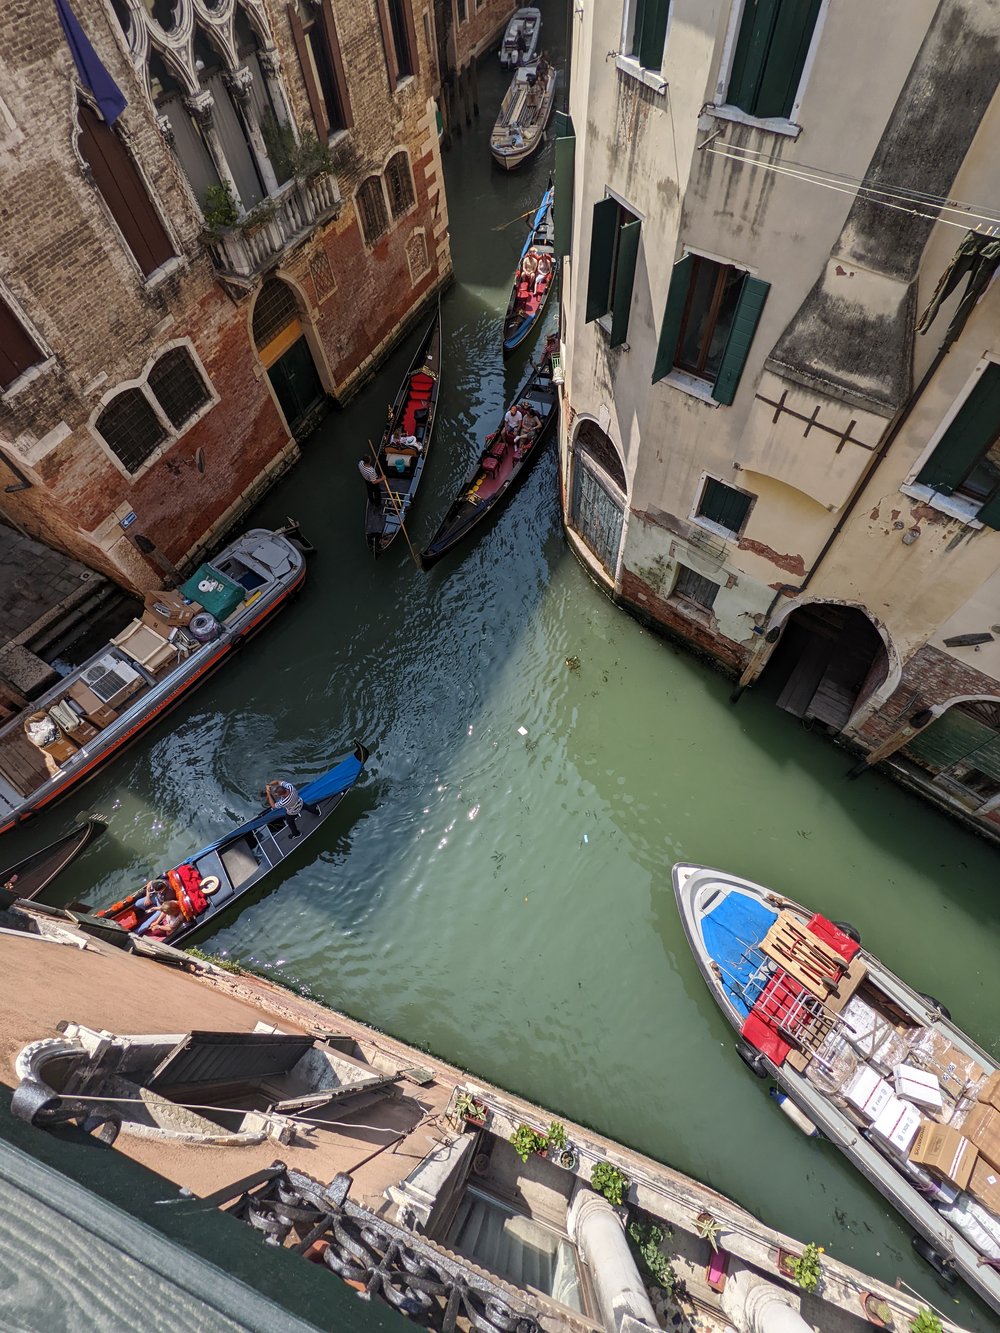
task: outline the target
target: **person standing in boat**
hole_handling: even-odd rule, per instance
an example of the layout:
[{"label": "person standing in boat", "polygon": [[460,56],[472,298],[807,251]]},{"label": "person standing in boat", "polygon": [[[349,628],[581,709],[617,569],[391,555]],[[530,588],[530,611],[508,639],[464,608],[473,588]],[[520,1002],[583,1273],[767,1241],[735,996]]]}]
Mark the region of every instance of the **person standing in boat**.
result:
[{"label": "person standing in boat", "polygon": [[318,807],[305,804],[295,785],[286,780],[273,780],[266,785],[265,794],[269,807],[283,813],[292,839],[300,837],[297,818],[304,808],[310,815],[319,815]]},{"label": "person standing in boat", "polygon": [[379,472],[369,459],[362,457],[358,462],[358,470],[366,485],[369,501],[375,506],[381,506],[382,501]]}]

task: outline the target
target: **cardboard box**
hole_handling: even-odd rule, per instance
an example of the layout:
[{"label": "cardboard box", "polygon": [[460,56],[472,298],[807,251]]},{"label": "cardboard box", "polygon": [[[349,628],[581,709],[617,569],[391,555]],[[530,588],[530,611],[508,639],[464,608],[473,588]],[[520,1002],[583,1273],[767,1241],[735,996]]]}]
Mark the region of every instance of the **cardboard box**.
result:
[{"label": "cardboard box", "polygon": [[[843,1089],[844,1096],[849,1105],[872,1121],[883,1110],[891,1090],[888,1085],[874,1069],[867,1065],[861,1065]],[[882,1095],[881,1089],[885,1090],[886,1095]]]},{"label": "cardboard box", "polygon": [[988,1104],[1000,1109],[1000,1071],[997,1071],[987,1077],[978,1093],[978,1099],[980,1103]]},{"label": "cardboard box", "polygon": [[69,686],[66,694],[80,704],[87,719],[96,727],[100,729],[109,725],[117,719],[118,715],[117,711],[105,704],[86,684],[78,680]]},{"label": "cardboard box", "polygon": [[918,1065],[936,1075],[945,1094],[957,1099],[968,1086],[984,1078],[985,1070],[971,1057],[933,1028],[924,1027],[917,1030],[910,1040],[910,1063]]},{"label": "cardboard box", "polygon": [[980,1157],[974,1163],[967,1188],[970,1194],[991,1213],[1000,1216],[1000,1171]]},{"label": "cardboard box", "polygon": [[930,1071],[920,1069],[914,1066],[904,1064],[897,1067],[894,1074],[895,1091],[897,1095],[919,1106],[932,1110],[941,1110],[943,1106],[943,1098],[937,1076]]},{"label": "cardboard box", "polygon": [[873,1132],[895,1152],[906,1155],[921,1124],[922,1118],[917,1108],[892,1095],[888,1102],[873,1124]]},{"label": "cardboard box", "polygon": [[144,598],[144,613],[141,619],[149,625],[156,621],[167,628],[159,630],[166,636],[171,628],[186,626],[202,608],[199,603],[187,600],[176,590],[163,590],[147,593]]},{"label": "cardboard box", "polygon": [[981,1103],[976,1103],[970,1109],[961,1125],[961,1131],[978,1149],[981,1156],[995,1168],[1000,1168],[1000,1109]]},{"label": "cardboard box", "polygon": [[959,1130],[924,1119],[914,1139],[909,1152],[910,1161],[925,1167],[928,1171],[941,1177],[959,1189],[964,1189],[969,1180],[974,1165],[978,1156],[978,1150]]}]

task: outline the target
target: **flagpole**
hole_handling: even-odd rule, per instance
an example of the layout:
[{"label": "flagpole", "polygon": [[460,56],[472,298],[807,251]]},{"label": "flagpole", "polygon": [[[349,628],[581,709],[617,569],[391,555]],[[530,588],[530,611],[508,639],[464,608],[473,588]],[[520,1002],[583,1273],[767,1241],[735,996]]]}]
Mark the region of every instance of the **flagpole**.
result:
[{"label": "flagpole", "polygon": [[369,438],[368,445],[374,460],[381,481],[385,484],[389,497],[400,523],[400,528],[405,538],[412,558],[417,568],[422,568],[420,559],[413,546],[404,523],[402,513],[389,483],[382,468],[378,453]]}]

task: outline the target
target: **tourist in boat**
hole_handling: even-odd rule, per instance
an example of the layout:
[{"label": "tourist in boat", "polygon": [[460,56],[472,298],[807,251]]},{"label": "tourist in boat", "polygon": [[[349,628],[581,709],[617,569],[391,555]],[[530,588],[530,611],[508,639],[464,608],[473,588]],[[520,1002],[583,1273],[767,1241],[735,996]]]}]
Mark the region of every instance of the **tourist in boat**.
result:
[{"label": "tourist in boat", "polygon": [[148,910],[161,907],[165,901],[170,901],[172,896],[166,881],[161,877],[156,877],[146,882],[142,889],[143,897],[136,899],[135,907]]},{"label": "tourist in boat", "polygon": [[268,804],[272,809],[280,811],[284,814],[286,823],[290,830],[291,838],[295,839],[301,836],[296,817],[305,809],[310,815],[318,815],[319,811],[315,806],[305,805],[300,794],[294,784],[285,780],[273,780],[266,785],[265,794]]},{"label": "tourist in boat", "polygon": [[534,292],[536,296],[541,295],[546,290],[551,276],[552,268],[552,263],[550,258],[546,255],[540,255],[538,261],[536,275],[534,281]]},{"label": "tourist in boat", "polygon": [[397,429],[393,434],[390,440],[390,446],[397,449],[404,449],[413,448],[419,451],[421,447],[420,443],[415,435],[403,433],[402,429]]},{"label": "tourist in boat", "polygon": [[504,429],[507,436],[512,441],[516,439],[521,430],[523,417],[523,413],[521,407],[513,403],[504,416]]},{"label": "tourist in boat", "polygon": [[358,470],[366,484],[369,501],[376,506],[381,505],[381,494],[379,473],[373,463],[363,456],[358,462]]},{"label": "tourist in boat", "polygon": [[528,451],[542,424],[541,419],[534,411],[529,403],[523,403],[521,407],[522,411],[522,421],[520,430],[514,441],[514,457],[519,460]]},{"label": "tourist in boat", "polygon": [[173,899],[164,901],[154,917],[149,919],[149,924],[143,926],[142,933],[154,939],[166,940],[184,920],[180,905]]}]

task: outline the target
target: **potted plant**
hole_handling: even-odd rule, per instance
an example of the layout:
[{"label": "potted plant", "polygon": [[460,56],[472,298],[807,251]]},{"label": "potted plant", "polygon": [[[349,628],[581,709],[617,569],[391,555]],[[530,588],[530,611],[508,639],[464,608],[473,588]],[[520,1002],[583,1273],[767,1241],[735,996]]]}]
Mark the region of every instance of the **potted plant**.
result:
[{"label": "potted plant", "polygon": [[929,1309],[923,1307],[909,1324],[910,1333],[943,1333],[943,1327],[940,1318]]},{"label": "potted plant", "polygon": [[205,226],[208,233],[213,234],[236,226],[240,220],[240,210],[230,185],[227,182],[208,186],[204,194],[203,209]]},{"label": "potted plant", "polygon": [[550,1125],[547,1137],[548,1151],[548,1159],[564,1170],[575,1170],[579,1163],[579,1155],[575,1148],[568,1142],[565,1129],[561,1122],[553,1121]]},{"label": "potted plant", "polygon": [[779,1247],[777,1251],[777,1260],[776,1260],[778,1271],[784,1276],[794,1280],[795,1278],[795,1267],[800,1256],[794,1252]]},{"label": "potted plant", "polygon": [[804,1247],[801,1255],[791,1263],[791,1273],[799,1288],[808,1293],[814,1292],[818,1286],[821,1274],[820,1255],[824,1254],[824,1249],[811,1242]]},{"label": "potted plant", "polygon": [[591,1184],[595,1191],[601,1194],[613,1205],[617,1207],[621,1205],[627,1193],[630,1183],[626,1174],[608,1162],[596,1162],[591,1175]]},{"label": "potted plant", "polygon": [[868,1322],[877,1327],[892,1329],[894,1325],[892,1311],[887,1301],[873,1293],[863,1292],[860,1295],[861,1305]]},{"label": "potted plant", "polygon": [[719,1239],[721,1232],[721,1223],[706,1211],[701,1211],[695,1219],[695,1227],[699,1236],[709,1241],[713,1251],[719,1251]]},{"label": "potted plant", "polygon": [[545,1135],[522,1123],[511,1136],[509,1141],[522,1161],[526,1163],[529,1158],[534,1152],[541,1156],[546,1155],[548,1141]]},{"label": "potted plant", "polygon": [[488,1115],[488,1109],[486,1105],[464,1090],[458,1090],[455,1094],[453,1105],[454,1113],[466,1123],[480,1128],[484,1126]]}]

